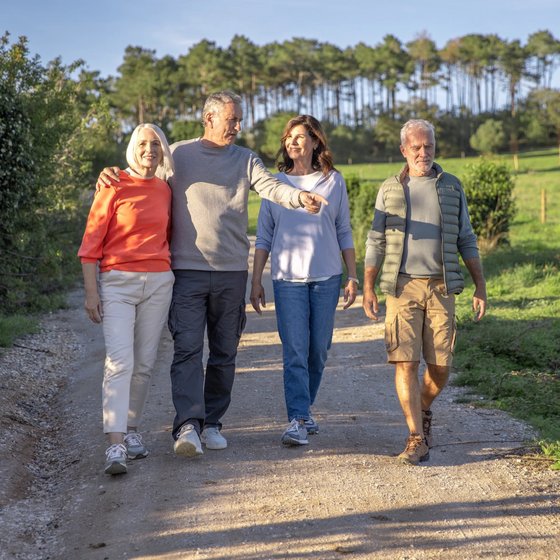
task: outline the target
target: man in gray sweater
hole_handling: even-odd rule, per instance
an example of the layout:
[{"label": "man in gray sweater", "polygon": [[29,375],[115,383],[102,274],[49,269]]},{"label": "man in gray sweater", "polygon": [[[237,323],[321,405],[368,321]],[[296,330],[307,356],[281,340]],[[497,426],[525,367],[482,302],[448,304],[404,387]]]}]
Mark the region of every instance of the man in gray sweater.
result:
[{"label": "man in gray sweater", "polygon": [[[373,222],[366,245],[363,306],[367,316],[376,320],[379,309],[374,286],[383,262],[380,289],[386,296],[385,342],[389,362],[395,364],[395,380],[397,393],[410,432],[405,449],[398,457],[401,462],[414,465],[429,459],[429,448],[432,444],[431,421],[431,404],[447,383],[456,337],[455,310],[455,295],[463,291],[464,283],[458,258],[460,253],[475,285],[472,305],[477,322],[485,315],[487,295],[475,235],[471,226],[464,192],[458,179],[442,170],[435,162],[435,133],[432,124],[423,120],[410,120],[401,129],[401,151],[407,162],[399,176],[389,178],[382,184],[377,197]],[[427,365],[421,385],[417,374],[422,355]]]},{"label": "man in gray sweater", "polygon": [[[174,355],[171,367],[172,397],[176,412],[173,428],[175,454],[192,457],[203,453],[201,442],[209,449],[225,449],[228,442],[221,433],[221,420],[230,403],[238,344],[245,324],[245,295],[248,272],[249,241],[247,237],[249,190],[254,190],[262,197],[288,208],[303,208],[312,213],[318,213],[322,203],[329,203],[319,195],[297,189],[277,180],[252,151],[234,144],[243,118],[240,97],[228,90],[209,95],[203,109],[204,134],[201,138],[177,142],[171,146],[175,171],[169,182],[173,193],[171,247],[172,268],[175,278],[169,321],[169,328],[174,340]],[[98,181],[102,184],[119,181],[114,168],[105,168]],[[208,337],[209,355],[205,373],[202,359],[205,329]]]}]

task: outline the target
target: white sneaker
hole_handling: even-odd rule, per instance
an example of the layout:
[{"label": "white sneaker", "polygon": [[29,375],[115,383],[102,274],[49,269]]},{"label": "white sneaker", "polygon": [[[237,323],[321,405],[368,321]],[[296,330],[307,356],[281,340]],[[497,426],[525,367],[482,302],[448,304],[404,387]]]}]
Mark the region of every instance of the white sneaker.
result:
[{"label": "white sneaker", "polygon": [[187,457],[193,457],[204,454],[203,453],[200,439],[193,425],[188,423],[181,427],[174,445],[174,450],[175,454]]},{"label": "white sneaker", "polygon": [[127,471],[127,467],[126,463],[127,455],[125,444],[111,444],[105,453],[106,455],[106,461],[104,470],[105,474],[115,475],[120,474],[125,474]]},{"label": "white sneaker", "polygon": [[206,445],[207,449],[215,450],[219,450],[227,448],[227,441],[225,437],[221,434],[219,428],[212,426],[204,428],[201,437],[202,442]]}]

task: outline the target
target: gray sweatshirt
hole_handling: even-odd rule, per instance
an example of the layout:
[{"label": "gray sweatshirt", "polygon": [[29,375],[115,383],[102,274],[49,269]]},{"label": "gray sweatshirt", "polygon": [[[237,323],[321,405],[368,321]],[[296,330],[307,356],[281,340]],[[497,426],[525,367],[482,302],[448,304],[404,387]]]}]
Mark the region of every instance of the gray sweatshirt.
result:
[{"label": "gray sweatshirt", "polygon": [[171,244],[172,269],[182,269],[216,271],[242,271],[248,268],[249,241],[247,237],[248,215],[248,196],[250,188],[261,196],[287,208],[299,207],[298,198],[300,191],[278,180],[267,170],[259,157],[248,149],[235,145],[217,148],[205,147],[199,139],[177,142],[171,146],[175,167],[174,175],[168,180],[173,192]]}]

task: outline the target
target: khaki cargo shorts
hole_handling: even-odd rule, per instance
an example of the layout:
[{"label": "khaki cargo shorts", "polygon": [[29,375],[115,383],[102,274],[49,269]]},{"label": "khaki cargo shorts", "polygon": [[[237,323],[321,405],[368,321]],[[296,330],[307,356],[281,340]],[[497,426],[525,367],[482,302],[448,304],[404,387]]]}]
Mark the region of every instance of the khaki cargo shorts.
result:
[{"label": "khaki cargo shorts", "polygon": [[426,363],[443,366],[451,366],[456,338],[455,300],[454,294],[446,296],[443,279],[427,278],[415,278],[399,275],[397,283],[396,296],[387,295],[386,303],[385,342],[389,362],[419,362],[422,354]]}]

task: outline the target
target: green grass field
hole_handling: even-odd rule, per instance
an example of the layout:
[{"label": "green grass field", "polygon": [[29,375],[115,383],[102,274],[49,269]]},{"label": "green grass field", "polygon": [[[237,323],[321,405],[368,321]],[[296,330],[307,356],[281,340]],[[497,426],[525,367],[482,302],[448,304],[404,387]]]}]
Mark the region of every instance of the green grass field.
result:
[{"label": "green grass field", "polygon": [[[506,410],[537,427],[543,442],[542,447],[546,454],[556,459],[555,465],[560,468],[560,163],[557,150],[543,150],[520,154],[519,169],[515,175],[517,214],[510,232],[510,244],[484,256],[484,267],[488,285],[489,307],[487,316],[478,324],[473,323],[471,307],[472,286],[469,282],[464,292],[457,299],[457,315],[460,329],[455,362],[457,384],[471,388],[472,394],[466,397],[478,406],[490,406]],[[401,167],[401,161],[392,163],[337,166],[342,174],[380,183],[391,174],[397,174]],[[456,174],[460,179],[466,164],[476,162],[477,158],[437,160],[446,171]],[[252,194],[250,204],[250,228],[255,231],[259,200]],[[541,191],[546,191],[546,223],[541,223]],[[513,169],[513,159],[500,155],[499,159]]]}]

